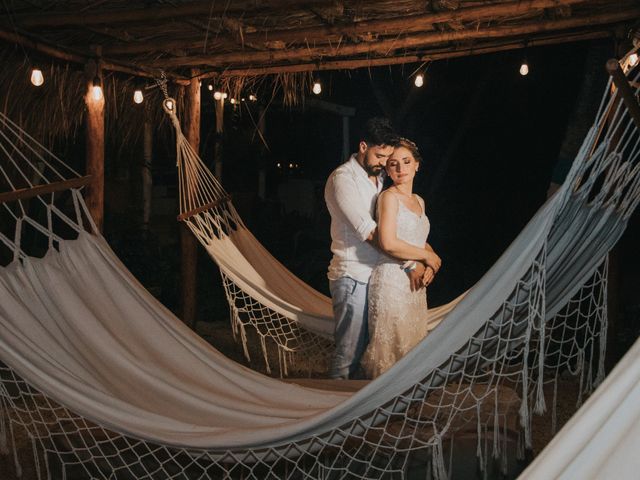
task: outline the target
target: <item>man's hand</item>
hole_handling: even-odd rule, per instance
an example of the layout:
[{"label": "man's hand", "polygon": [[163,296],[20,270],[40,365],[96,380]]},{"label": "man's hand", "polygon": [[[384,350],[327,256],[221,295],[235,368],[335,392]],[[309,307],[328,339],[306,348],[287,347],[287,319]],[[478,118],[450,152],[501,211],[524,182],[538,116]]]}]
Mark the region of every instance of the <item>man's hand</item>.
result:
[{"label": "man's hand", "polygon": [[416,262],[416,268],[408,272],[407,274],[410,280],[410,287],[412,292],[417,291],[424,287],[423,278],[425,274],[425,266],[420,262]]}]

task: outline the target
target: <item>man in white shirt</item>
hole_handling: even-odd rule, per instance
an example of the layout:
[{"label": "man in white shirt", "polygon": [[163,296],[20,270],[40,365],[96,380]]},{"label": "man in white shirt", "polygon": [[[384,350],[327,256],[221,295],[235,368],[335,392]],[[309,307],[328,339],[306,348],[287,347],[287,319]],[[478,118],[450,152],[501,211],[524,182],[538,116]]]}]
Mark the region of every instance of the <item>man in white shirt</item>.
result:
[{"label": "man in white shirt", "polygon": [[[332,259],[329,266],[328,275],[336,324],[335,333],[336,348],[329,373],[330,378],[351,378],[358,376],[359,363],[368,343],[368,281],[379,254],[375,246],[376,223],[374,219],[377,198],[382,189],[384,170],[386,163],[399,139],[387,120],[382,118],[372,118],[367,123],[356,153],[346,162],[333,171],[327,181],[324,194],[326,203],[331,216]],[[420,264],[416,270],[410,273],[413,282],[419,282],[425,267]]]}]

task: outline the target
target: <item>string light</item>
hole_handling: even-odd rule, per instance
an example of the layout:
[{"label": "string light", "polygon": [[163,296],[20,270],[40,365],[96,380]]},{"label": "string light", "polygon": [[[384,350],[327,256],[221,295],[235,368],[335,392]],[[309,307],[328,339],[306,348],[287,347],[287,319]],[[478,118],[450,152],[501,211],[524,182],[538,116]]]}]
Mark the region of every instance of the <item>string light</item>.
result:
[{"label": "string light", "polygon": [[213,91],[213,86],[212,84],[208,84],[207,87],[209,91]]},{"label": "string light", "polygon": [[223,95],[223,93],[219,91],[215,91],[213,95],[213,98],[217,101],[218,101],[224,98]]},{"label": "string light", "polygon": [[415,77],[414,81],[414,85],[419,88],[423,86],[424,84],[424,76],[422,73],[418,73]]},{"label": "string light", "polygon": [[144,98],[142,90],[139,88],[137,88],[134,92],[133,99],[136,104],[140,104],[143,102]]},{"label": "string light", "polygon": [[223,93],[222,96],[223,99],[227,99],[228,98],[228,94],[227,93]]},{"label": "string light", "polygon": [[33,85],[37,87],[43,85],[44,81],[44,77],[42,71],[38,67],[34,67],[31,73],[31,77],[30,80]]},{"label": "string light", "polygon": [[639,57],[637,53],[632,53],[628,58],[629,66],[634,67],[638,64]]},{"label": "string light", "polygon": [[312,91],[314,94],[319,95],[322,91],[322,87],[320,81],[317,79],[316,79],[313,84]]},{"label": "string light", "polygon": [[103,98],[103,94],[100,79],[97,75],[93,80],[92,92],[92,96],[95,101],[99,101]]},{"label": "string light", "polygon": [[249,96],[249,100],[254,102],[257,101],[257,96],[253,94],[250,94]]},{"label": "string light", "polygon": [[520,75],[524,76],[528,75],[529,71],[529,69],[526,59],[521,65],[519,71]]},{"label": "string light", "polygon": [[236,99],[235,98],[231,98],[230,101],[231,104],[235,104],[236,103]]}]

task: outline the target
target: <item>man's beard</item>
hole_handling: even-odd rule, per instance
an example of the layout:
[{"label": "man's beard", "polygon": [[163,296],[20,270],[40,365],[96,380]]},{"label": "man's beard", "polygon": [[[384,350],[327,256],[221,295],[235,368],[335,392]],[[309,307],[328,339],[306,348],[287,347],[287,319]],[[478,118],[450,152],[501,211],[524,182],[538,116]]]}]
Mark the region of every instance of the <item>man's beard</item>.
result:
[{"label": "man's beard", "polygon": [[385,168],[379,165],[368,165],[370,164],[365,163],[364,168],[368,176],[379,176],[384,169]]}]

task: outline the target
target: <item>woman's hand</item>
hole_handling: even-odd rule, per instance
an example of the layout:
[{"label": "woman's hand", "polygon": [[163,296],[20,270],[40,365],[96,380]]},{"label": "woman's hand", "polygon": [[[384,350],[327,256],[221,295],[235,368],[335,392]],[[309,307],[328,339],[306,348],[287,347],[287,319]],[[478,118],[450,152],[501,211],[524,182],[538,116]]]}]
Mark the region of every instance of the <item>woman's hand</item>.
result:
[{"label": "woman's hand", "polygon": [[410,282],[410,288],[412,292],[418,291],[424,287],[424,281],[425,267],[422,262],[413,262],[416,264],[415,268],[407,272]]},{"label": "woman's hand", "polygon": [[437,273],[441,266],[442,261],[438,255],[432,250],[425,250],[424,260],[427,266],[433,270],[433,274]]},{"label": "woman's hand", "polygon": [[430,266],[427,266],[422,277],[422,282],[425,287],[426,287],[433,281],[435,277],[435,273],[434,269]]}]

